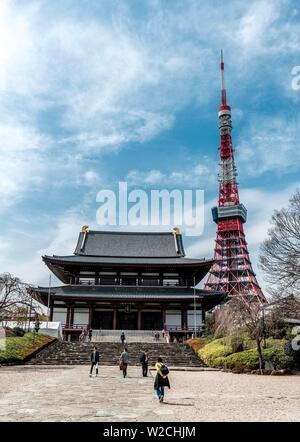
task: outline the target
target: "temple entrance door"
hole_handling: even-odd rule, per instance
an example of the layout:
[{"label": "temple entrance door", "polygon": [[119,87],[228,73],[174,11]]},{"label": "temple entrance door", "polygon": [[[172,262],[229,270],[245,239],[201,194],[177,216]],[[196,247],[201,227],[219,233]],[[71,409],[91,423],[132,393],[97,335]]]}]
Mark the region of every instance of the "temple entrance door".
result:
[{"label": "temple entrance door", "polygon": [[93,313],[92,328],[94,329],[101,330],[99,329],[106,330],[111,330],[113,327],[113,312],[105,311],[94,311]]},{"label": "temple entrance door", "polygon": [[120,330],[137,330],[137,312],[132,312],[128,313],[124,312],[118,312],[117,328]]},{"label": "temple entrance door", "polygon": [[141,326],[142,330],[160,330],[163,328],[162,313],[160,312],[142,312],[142,322]]}]

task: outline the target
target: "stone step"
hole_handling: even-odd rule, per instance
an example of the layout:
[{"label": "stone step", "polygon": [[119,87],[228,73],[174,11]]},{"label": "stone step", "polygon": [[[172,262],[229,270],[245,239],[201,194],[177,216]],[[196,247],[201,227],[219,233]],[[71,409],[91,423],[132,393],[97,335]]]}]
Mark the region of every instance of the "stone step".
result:
[{"label": "stone step", "polygon": [[[147,349],[149,353],[149,365],[154,365],[158,356],[161,356],[166,363],[170,366],[182,366],[197,367],[205,365],[196,357],[193,351],[189,347],[182,344],[169,344],[156,342],[149,344],[130,343],[126,344],[129,355],[129,365],[140,365],[140,355],[142,349]],[[28,362],[28,364],[45,365],[81,365],[90,363],[90,352],[93,347],[94,343],[84,343],[57,341],[43,350]],[[102,342],[96,344],[100,355],[100,365],[117,365],[123,347],[121,343],[112,343]]]}]

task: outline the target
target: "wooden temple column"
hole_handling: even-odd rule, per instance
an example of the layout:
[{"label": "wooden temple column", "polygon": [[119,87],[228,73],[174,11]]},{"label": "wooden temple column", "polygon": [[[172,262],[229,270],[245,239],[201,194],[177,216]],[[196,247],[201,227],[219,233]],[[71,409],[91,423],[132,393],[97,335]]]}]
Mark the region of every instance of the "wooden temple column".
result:
[{"label": "wooden temple column", "polygon": [[188,320],[187,315],[187,307],[185,306],[183,306],[181,312],[181,326],[183,330],[186,330],[187,328],[187,321],[188,323],[187,318]]},{"label": "wooden temple column", "polygon": [[70,321],[71,311],[71,306],[68,302],[67,307],[66,322],[65,324],[67,329],[70,325]]},{"label": "wooden temple column", "polygon": [[88,305],[89,311],[88,325],[88,329],[91,329],[92,328],[93,312],[93,305],[91,304]]},{"label": "wooden temple column", "polygon": [[138,314],[137,329],[140,330],[142,329],[142,306],[138,306],[137,308]]},{"label": "wooden temple column", "polygon": [[141,272],[138,272],[137,285],[142,285],[142,278],[143,280]]},{"label": "wooden temple column", "polygon": [[162,306],[162,320],[163,328],[165,328],[166,324],[166,307],[164,306]]},{"label": "wooden temple column", "polygon": [[117,308],[118,307],[114,306],[113,315],[113,330],[116,330],[117,328]]},{"label": "wooden temple column", "polygon": [[74,306],[75,305],[71,304],[70,309],[70,316],[69,327],[72,328],[73,328],[74,322]]},{"label": "wooden temple column", "polygon": [[162,272],[159,276],[159,286],[163,286],[163,275]]}]

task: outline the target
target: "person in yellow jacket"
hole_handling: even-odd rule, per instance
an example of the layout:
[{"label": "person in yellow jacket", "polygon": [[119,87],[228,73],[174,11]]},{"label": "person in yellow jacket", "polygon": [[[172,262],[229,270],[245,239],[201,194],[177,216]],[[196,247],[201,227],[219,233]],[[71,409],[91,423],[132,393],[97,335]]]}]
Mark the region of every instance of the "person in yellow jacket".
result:
[{"label": "person in yellow jacket", "polygon": [[167,387],[170,389],[170,383],[168,377],[168,373],[169,371],[167,367],[163,362],[162,358],[158,357],[155,367],[157,372],[155,379],[154,385],[154,389],[156,390],[157,395],[160,402],[163,402],[164,398],[164,388]]}]

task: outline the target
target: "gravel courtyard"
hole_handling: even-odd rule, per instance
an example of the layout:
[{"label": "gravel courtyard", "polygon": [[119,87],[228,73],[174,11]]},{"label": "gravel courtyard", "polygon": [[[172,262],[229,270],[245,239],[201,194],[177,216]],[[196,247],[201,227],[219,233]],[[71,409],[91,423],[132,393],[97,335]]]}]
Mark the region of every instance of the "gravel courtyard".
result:
[{"label": "gravel courtyard", "polygon": [[270,376],[242,375],[212,371],[172,371],[170,375],[171,390],[167,390],[164,404],[159,404],[154,394],[152,374],[147,378],[141,377],[141,370],[136,367],[129,367],[129,376],[125,381],[117,367],[99,367],[99,378],[89,378],[87,366],[51,366],[46,367],[28,366],[0,367],[0,421],[153,421],[159,422],[170,421],[300,421],[300,377],[295,375],[282,377]]}]

